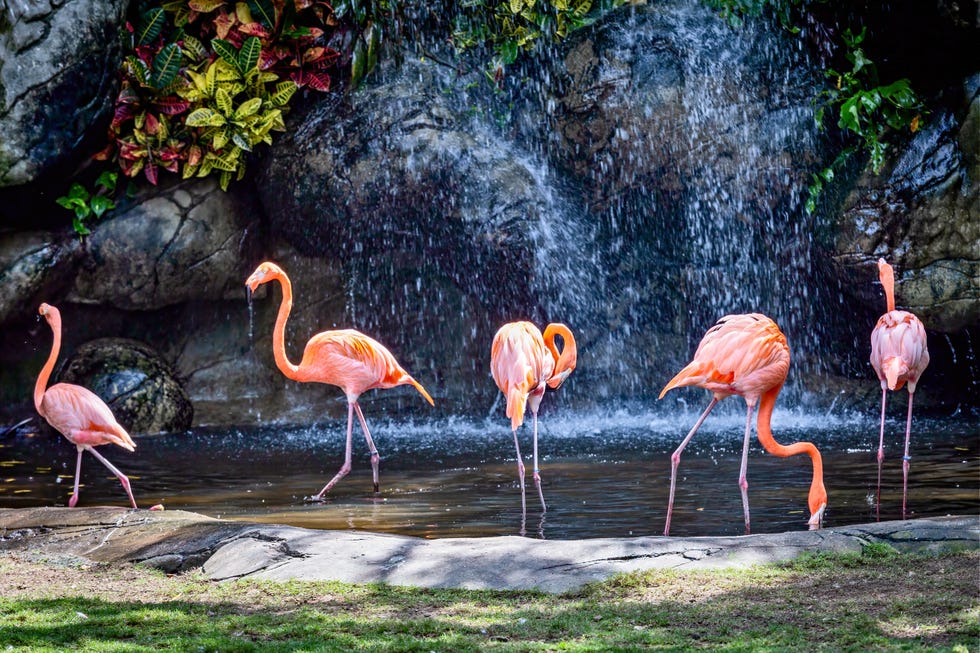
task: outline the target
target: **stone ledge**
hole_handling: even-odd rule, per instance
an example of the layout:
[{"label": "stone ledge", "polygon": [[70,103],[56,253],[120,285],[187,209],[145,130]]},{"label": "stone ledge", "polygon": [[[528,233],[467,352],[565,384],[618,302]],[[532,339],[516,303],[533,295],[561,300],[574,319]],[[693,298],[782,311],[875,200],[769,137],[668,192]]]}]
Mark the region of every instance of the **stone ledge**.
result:
[{"label": "stone ledge", "polygon": [[725,537],[657,537],[539,540],[514,536],[428,539],[354,531],[327,531],[215,519],[185,511],[154,512],[105,507],[101,508],[56,508],[0,509],[0,551],[24,551],[56,557],[78,557],[96,562],[144,564],[170,573],[201,567],[211,579],[332,580],[357,583],[380,582],[394,585],[478,589],[534,589],[558,593],[623,572],[653,569],[705,569],[738,567],[789,560],[804,552],[857,552],[870,543],[886,544],[901,552],[945,552],[980,549],[980,517],[964,516],[873,523],[823,530]]}]

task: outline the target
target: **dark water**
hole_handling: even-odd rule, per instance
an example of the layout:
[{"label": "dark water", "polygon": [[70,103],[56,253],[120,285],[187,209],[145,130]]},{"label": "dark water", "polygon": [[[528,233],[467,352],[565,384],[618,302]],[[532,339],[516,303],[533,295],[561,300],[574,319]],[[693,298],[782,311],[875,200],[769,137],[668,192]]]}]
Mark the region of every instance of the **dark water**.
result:
[{"label": "dark water", "polygon": [[[380,494],[373,495],[367,447],[355,424],[353,472],[335,487],[324,504],[306,503],[303,498],[317,492],[342,464],[345,422],[336,419],[309,427],[268,427],[252,430],[195,430],[187,433],[139,438],[136,454],[108,445],[99,450],[130,477],[141,508],[157,504],[224,518],[279,523],[322,529],[356,529],[434,538],[515,534],[520,531],[520,502],[512,437],[503,419],[405,423],[373,419],[366,414],[382,457]],[[528,471],[528,536],[552,539],[654,535],[662,534],[669,484],[669,457],[696,417],[694,413],[669,416],[626,412],[613,415],[543,415],[540,424],[541,467],[548,512],[543,522],[530,473],[530,428],[519,431]],[[711,417],[682,457],[671,535],[735,535],[744,533],[737,481],[744,413],[730,410]],[[873,494],[876,477],[877,422],[863,416],[846,418],[777,411],[772,427],[779,442],[812,440],[823,452],[829,501],[825,526],[840,526],[874,520]],[[980,445],[975,420],[914,421],[909,498],[909,517],[980,513]],[[71,489],[76,450],[61,436],[28,426],[0,438],[0,507],[66,505]],[[805,530],[811,466],[807,456],[782,459],[767,455],[753,437],[747,475],[754,533]],[[901,518],[901,450],[905,421],[888,421],[880,518]],[[88,453],[83,460],[80,506],[127,505],[118,481]]]}]

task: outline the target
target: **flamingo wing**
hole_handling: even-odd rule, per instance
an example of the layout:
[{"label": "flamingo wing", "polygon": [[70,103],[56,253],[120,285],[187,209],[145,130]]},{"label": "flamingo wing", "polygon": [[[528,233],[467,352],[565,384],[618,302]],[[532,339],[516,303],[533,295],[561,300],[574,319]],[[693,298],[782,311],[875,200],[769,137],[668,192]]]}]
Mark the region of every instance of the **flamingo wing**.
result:
[{"label": "flamingo wing", "polygon": [[493,340],[491,354],[491,373],[498,387],[507,399],[507,416],[511,418],[512,428],[516,429],[523,421],[525,407],[528,396],[544,384],[553,375],[555,361],[546,348],[540,331],[535,325],[524,321],[506,324],[498,331]]},{"label": "flamingo wing", "polygon": [[881,316],[872,333],[870,361],[879,378],[891,390],[901,389],[907,381],[913,385],[929,364],[929,358],[925,330],[920,320],[913,314],[905,311],[893,310]]},{"label": "flamingo wing", "polygon": [[748,397],[758,397],[765,391],[783,383],[789,368],[789,350],[785,337],[773,320],[761,314],[725,315],[705,334],[696,351],[693,360],[671,379],[660,394],[661,399],[667,391],[676,387],[697,386],[707,389],[720,398],[736,394]]},{"label": "flamingo wing", "polygon": [[313,381],[335,385],[342,388],[349,397],[355,397],[370,389],[387,388],[410,383],[432,404],[433,400],[421,385],[403,369],[388,349],[371,337],[352,329],[321,332],[316,335],[307,343],[300,368],[303,381]]},{"label": "flamingo wing", "polygon": [[101,398],[86,388],[74,384],[60,383],[50,387],[45,391],[41,403],[41,413],[51,426],[60,432],[75,444],[95,446],[112,443],[131,451],[135,450],[135,443],[127,432],[115,419],[110,409]]}]

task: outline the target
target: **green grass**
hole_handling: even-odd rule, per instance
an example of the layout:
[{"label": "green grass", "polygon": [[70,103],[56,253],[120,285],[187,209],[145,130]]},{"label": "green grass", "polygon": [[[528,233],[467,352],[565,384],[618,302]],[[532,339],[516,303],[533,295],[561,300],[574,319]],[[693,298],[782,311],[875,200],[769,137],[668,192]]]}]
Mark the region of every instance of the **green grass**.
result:
[{"label": "green grass", "polygon": [[600,651],[663,650],[762,651],[800,650],[977,651],[980,644],[980,553],[962,553],[939,556],[901,555],[885,547],[872,547],[862,555],[809,555],[789,564],[760,566],[745,570],[682,572],[653,571],[624,575],[563,595],[506,591],[433,590],[324,582],[211,582],[198,573],[172,577],[132,567],[56,564],[0,554],[0,653],[4,651],[419,651]]}]

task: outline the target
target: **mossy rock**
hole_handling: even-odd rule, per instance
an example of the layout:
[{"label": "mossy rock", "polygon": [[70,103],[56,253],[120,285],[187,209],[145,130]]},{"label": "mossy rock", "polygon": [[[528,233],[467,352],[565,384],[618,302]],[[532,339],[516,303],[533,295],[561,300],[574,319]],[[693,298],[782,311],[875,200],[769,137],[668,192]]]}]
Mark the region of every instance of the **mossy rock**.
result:
[{"label": "mossy rock", "polygon": [[181,431],[190,427],[193,416],[193,408],[186,392],[175,376],[169,364],[151,347],[138,341],[120,338],[102,338],[85,343],[71,356],[60,375],[60,380],[85,386],[105,400],[119,422],[133,434]]}]

